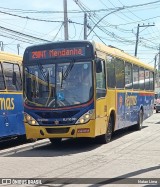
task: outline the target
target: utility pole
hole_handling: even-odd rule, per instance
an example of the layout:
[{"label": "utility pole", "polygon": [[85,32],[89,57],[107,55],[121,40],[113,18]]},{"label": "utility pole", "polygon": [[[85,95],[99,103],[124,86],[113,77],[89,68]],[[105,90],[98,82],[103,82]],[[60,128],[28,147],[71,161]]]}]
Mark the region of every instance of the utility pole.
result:
[{"label": "utility pole", "polygon": [[135,56],[137,56],[137,52],[139,39],[139,28],[141,27],[145,27],[156,26],[154,24],[150,24],[146,25],[143,24],[143,25],[138,24],[137,29],[136,39],[135,52]]},{"label": "utility pole", "polygon": [[160,80],[159,82],[160,76],[160,45],[159,43],[158,53],[156,54],[154,59],[155,59],[154,67],[155,73],[155,88],[159,88],[160,86]]},{"label": "utility pole", "polygon": [[67,0],[63,0],[64,10],[64,39],[67,40],[68,40],[68,22],[67,9]]},{"label": "utility pole", "polygon": [[84,40],[87,40],[87,13],[85,13],[84,16]]},{"label": "utility pole", "polygon": [[137,50],[138,46],[139,34],[139,29],[140,25],[138,23],[137,30],[136,39],[135,52],[135,56],[137,56]]},{"label": "utility pole", "polygon": [[158,71],[157,68],[157,55],[159,54],[156,54],[154,60],[155,60],[154,63],[154,67],[155,77],[154,81],[155,79],[154,83],[155,87],[156,88],[158,84],[157,71]]},{"label": "utility pole", "polygon": [[159,47],[158,58],[159,56],[158,60],[157,73],[157,86],[159,89],[160,85],[159,82],[160,84],[159,80],[160,76],[160,71],[159,73],[160,69],[160,46],[159,44]]},{"label": "utility pole", "polygon": [[0,41],[0,45],[1,51],[4,51],[4,46],[3,41]]},{"label": "utility pole", "polygon": [[19,52],[20,44],[17,44],[18,56],[19,54]]}]

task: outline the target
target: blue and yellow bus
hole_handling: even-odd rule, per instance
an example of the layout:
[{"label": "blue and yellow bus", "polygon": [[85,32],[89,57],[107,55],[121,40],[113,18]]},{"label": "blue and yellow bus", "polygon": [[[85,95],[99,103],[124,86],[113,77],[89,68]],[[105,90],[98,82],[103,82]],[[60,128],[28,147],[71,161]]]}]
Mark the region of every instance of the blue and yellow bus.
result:
[{"label": "blue and yellow bus", "polygon": [[20,137],[25,136],[24,119],[23,120],[24,112],[23,102],[22,83],[22,57],[13,54],[2,52],[0,52],[0,140],[3,140],[7,138],[7,139],[13,137]]},{"label": "blue and yellow bus", "polygon": [[95,42],[83,41],[65,41],[38,45],[28,47],[25,51],[23,59],[23,73],[24,95],[25,126],[27,138],[49,138],[52,143],[59,143],[62,138],[70,138],[87,137],[96,138],[99,143],[106,143],[110,141],[113,132],[120,129],[132,126],[137,130],[141,130],[143,121],[153,114],[154,96],[154,69],[150,66],[116,48]]}]

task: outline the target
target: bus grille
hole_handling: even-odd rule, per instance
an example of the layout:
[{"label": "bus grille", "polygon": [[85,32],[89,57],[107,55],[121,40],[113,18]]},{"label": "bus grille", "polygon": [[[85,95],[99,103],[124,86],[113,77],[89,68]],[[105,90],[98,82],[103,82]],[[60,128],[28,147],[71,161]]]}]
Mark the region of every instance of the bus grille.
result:
[{"label": "bus grille", "polygon": [[[71,121],[58,121],[59,122],[58,126],[61,125],[70,125],[74,124],[75,121],[73,120]],[[42,121],[42,125],[47,125],[45,126],[49,125],[53,126],[57,125],[56,122],[56,121]]]},{"label": "bus grille", "polygon": [[69,127],[65,128],[46,128],[47,133],[52,134],[59,134],[68,133],[69,131]]}]

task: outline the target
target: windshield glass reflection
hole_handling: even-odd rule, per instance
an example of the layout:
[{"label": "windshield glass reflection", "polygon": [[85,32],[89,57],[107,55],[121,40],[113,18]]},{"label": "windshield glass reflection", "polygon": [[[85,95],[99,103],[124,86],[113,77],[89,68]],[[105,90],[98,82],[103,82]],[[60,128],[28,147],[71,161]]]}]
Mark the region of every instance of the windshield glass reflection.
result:
[{"label": "windshield glass reflection", "polygon": [[55,108],[60,107],[71,106],[81,104],[86,102],[90,100],[93,94],[92,75],[92,66],[91,62],[70,62],[66,63],[49,64],[29,66],[25,69],[25,77],[24,81],[25,85],[24,90],[26,97],[25,102],[29,105],[33,106],[48,107]]}]

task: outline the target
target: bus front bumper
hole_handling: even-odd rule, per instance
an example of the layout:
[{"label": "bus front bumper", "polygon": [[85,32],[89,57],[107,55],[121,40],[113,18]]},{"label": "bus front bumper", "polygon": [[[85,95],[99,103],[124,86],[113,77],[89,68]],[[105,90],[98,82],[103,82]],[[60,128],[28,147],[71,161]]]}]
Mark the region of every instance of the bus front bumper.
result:
[{"label": "bus front bumper", "polygon": [[94,120],[90,120],[89,122],[85,124],[81,124],[66,126],[42,126],[34,125],[36,126],[29,125],[29,124],[25,122],[25,126],[27,139],[36,138],[70,138],[87,137],[95,137],[95,129]]}]

